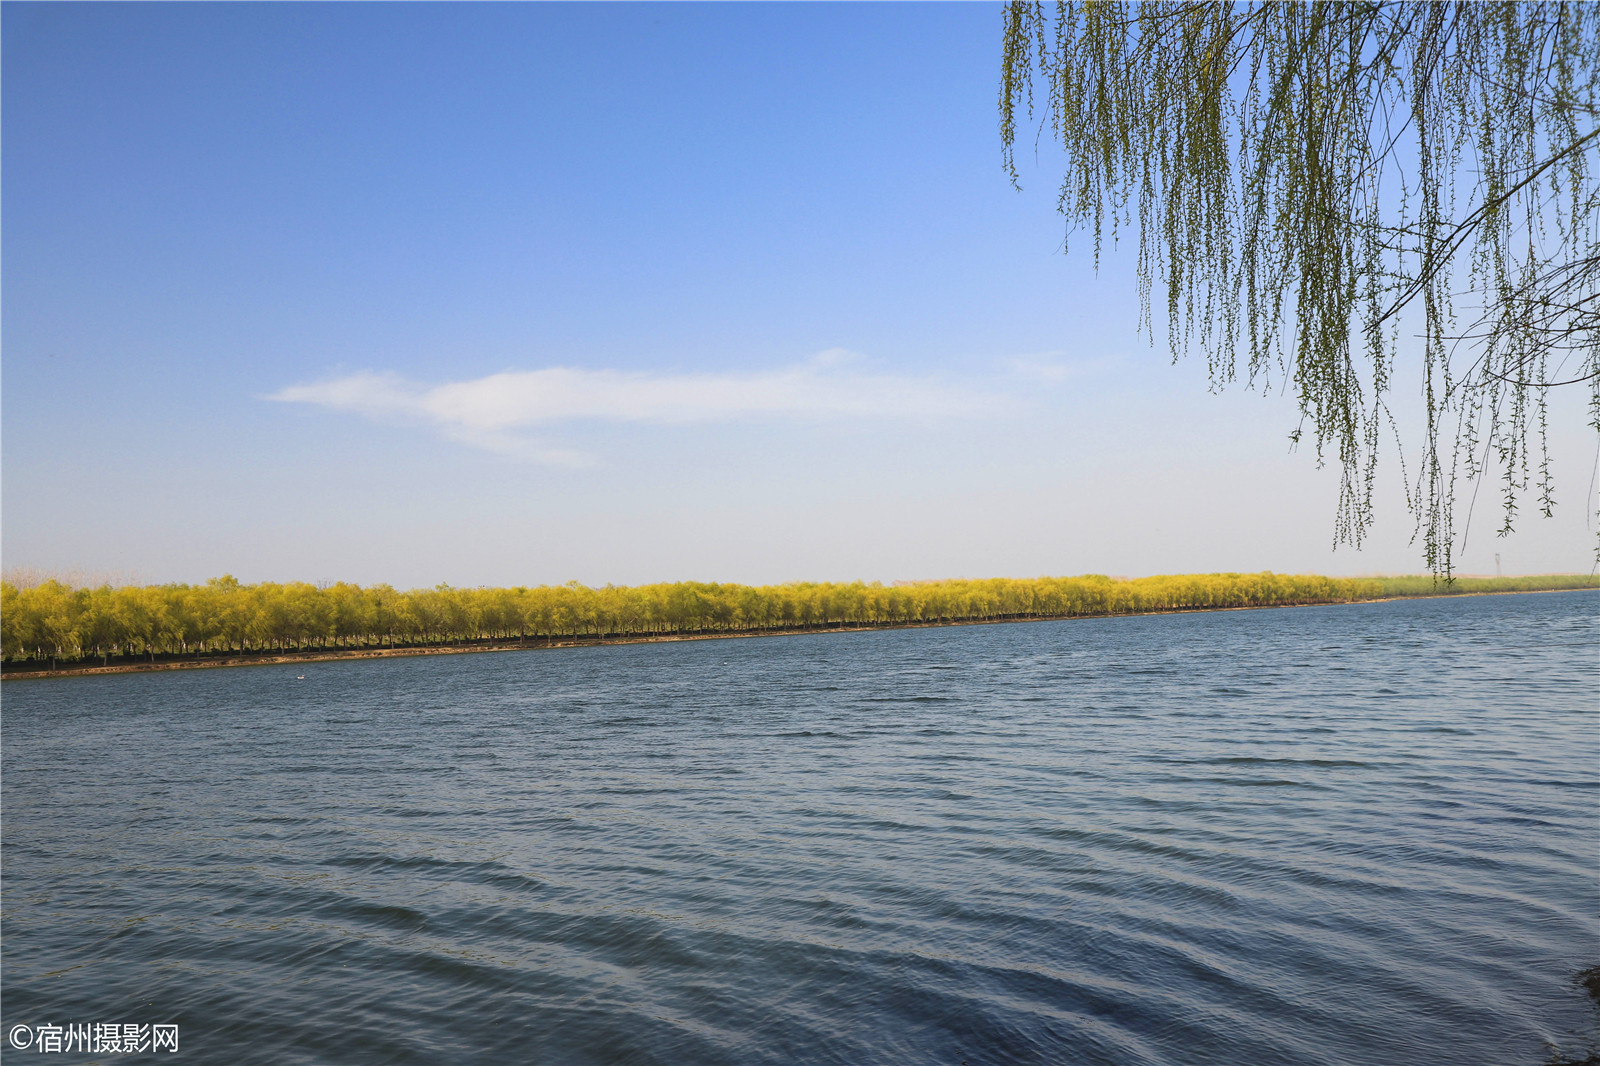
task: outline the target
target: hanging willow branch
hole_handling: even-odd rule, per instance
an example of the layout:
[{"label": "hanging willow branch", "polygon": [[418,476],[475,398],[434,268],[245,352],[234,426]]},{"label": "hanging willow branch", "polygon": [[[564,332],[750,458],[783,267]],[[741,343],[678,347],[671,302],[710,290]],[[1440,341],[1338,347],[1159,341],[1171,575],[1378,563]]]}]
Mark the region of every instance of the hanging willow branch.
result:
[{"label": "hanging willow branch", "polygon": [[1400,435],[1390,404],[1398,356],[1416,361],[1424,427],[1416,465],[1404,481],[1429,568],[1448,580],[1453,566],[1457,485],[1497,473],[1507,533],[1530,487],[1545,515],[1555,506],[1546,439],[1548,388],[1588,387],[1592,426],[1600,433],[1600,190],[1593,171],[1599,155],[1600,3],[1120,3],[1090,0],[1053,6],[1014,1],[1006,8],[1000,105],[1005,161],[1014,182],[1018,116],[1035,114],[1035,89],[1042,86],[1049,131],[1067,152],[1058,205],[1070,226],[1090,232],[1097,266],[1105,238],[1137,224],[1141,327],[1152,333],[1151,293],[1164,290],[1172,355],[1203,352],[1214,386],[1244,378],[1247,386],[1293,385],[1319,461],[1336,456],[1342,473],[1334,542],[1359,546],[1372,521],[1374,476],[1383,431]]}]

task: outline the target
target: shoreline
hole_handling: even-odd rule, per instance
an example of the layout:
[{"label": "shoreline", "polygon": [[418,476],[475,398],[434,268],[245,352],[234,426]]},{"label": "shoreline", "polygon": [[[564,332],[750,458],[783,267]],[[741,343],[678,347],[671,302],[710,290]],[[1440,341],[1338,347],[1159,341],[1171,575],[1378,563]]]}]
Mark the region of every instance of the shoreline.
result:
[{"label": "shoreline", "polygon": [[1450,599],[1485,596],[1588,592],[1594,588],[1442,593],[1300,603],[1226,607],[1177,607],[1152,611],[911,622],[847,624],[737,631],[494,640],[474,645],[424,645],[396,648],[325,649],[217,655],[159,662],[77,666],[35,670],[15,668],[0,670],[0,681],[231,668],[317,662],[542,650],[634,644],[776,637],[897,630],[1153,616],[1174,614],[1269,610],[1305,607],[1327,607],[1421,599]]}]

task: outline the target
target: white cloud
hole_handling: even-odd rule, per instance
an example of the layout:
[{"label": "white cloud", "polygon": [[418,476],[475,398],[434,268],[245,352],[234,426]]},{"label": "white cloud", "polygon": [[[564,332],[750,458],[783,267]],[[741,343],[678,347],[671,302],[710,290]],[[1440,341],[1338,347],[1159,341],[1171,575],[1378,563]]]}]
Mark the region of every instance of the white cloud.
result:
[{"label": "white cloud", "polygon": [[724,422],[753,418],[944,418],[991,413],[999,408],[999,397],[928,378],[866,373],[855,369],[860,357],[836,348],[792,367],[747,374],[667,374],[558,367],[529,371],[509,371],[475,379],[427,386],[390,374],[363,372],[283,389],[266,399],[312,405],[382,419],[418,421],[433,425],[450,439],[503,454],[552,465],[583,465],[589,460],[579,452],[544,446],[519,432],[577,420],[669,424]]},{"label": "white cloud", "polygon": [[1071,378],[1087,375],[1107,368],[1117,361],[1113,358],[1102,356],[1089,358],[1068,356],[1065,352],[1051,351],[1005,359],[1004,364],[1013,374],[1031,381],[1048,385],[1060,384]]}]

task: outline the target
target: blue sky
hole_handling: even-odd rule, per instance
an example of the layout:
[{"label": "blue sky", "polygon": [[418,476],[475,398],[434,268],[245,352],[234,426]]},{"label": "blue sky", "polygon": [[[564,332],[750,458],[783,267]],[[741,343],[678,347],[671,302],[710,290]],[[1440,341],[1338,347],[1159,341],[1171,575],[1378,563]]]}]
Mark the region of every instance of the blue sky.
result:
[{"label": "blue sky", "polygon": [[[697,579],[747,581],[1266,569],[1355,573],[1420,569],[1395,465],[1381,487],[1378,527],[1364,551],[1331,550],[1336,480],[1286,440],[1297,421],[1290,399],[1235,390],[1211,396],[1199,363],[1176,365],[1135,332],[1137,300],[1129,257],[1113,252],[1097,277],[1084,254],[1065,255],[1049,143],[1026,157],[1020,194],[1001,170],[996,111],[1000,11],[995,5],[3,5],[3,340],[0,496],[4,565],[153,581],[340,579],[414,586]],[[1583,503],[1595,448],[1575,395],[1554,412],[1559,515],[1498,542],[1481,504],[1463,569],[1518,572],[1589,569],[1594,544]]]}]

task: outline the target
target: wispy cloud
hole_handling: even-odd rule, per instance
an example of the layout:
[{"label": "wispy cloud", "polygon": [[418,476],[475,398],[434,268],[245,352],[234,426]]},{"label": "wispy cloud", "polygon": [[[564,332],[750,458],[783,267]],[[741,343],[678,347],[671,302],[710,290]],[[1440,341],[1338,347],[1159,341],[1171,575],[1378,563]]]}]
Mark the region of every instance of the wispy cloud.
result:
[{"label": "wispy cloud", "polygon": [[267,399],[306,404],[381,419],[428,423],[450,439],[527,460],[556,465],[582,465],[590,460],[580,452],[548,447],[526,436],[526,431],[581,420],[673,425],[734,421],[757,418],[946,418],[993,412],[1000,398],[931,378],[867,373],[853,354],[835,349],[789,367],[748,374],[667,374],[557,367],[528,371],[510,371],[470,380],[426,386],[392,374],[362,372],[282,389]]},{"label": "wispy cloud", "polygon": [[1113,364],[1117,360],[1104,356],[1089,357],[1071,356],[1059,350],[1014,357],[1004,360],[1004,365],[1015,375],[1034,382],[1049,385],[1060,384],[1072,378],[1083,376],[1104,369]]}]

